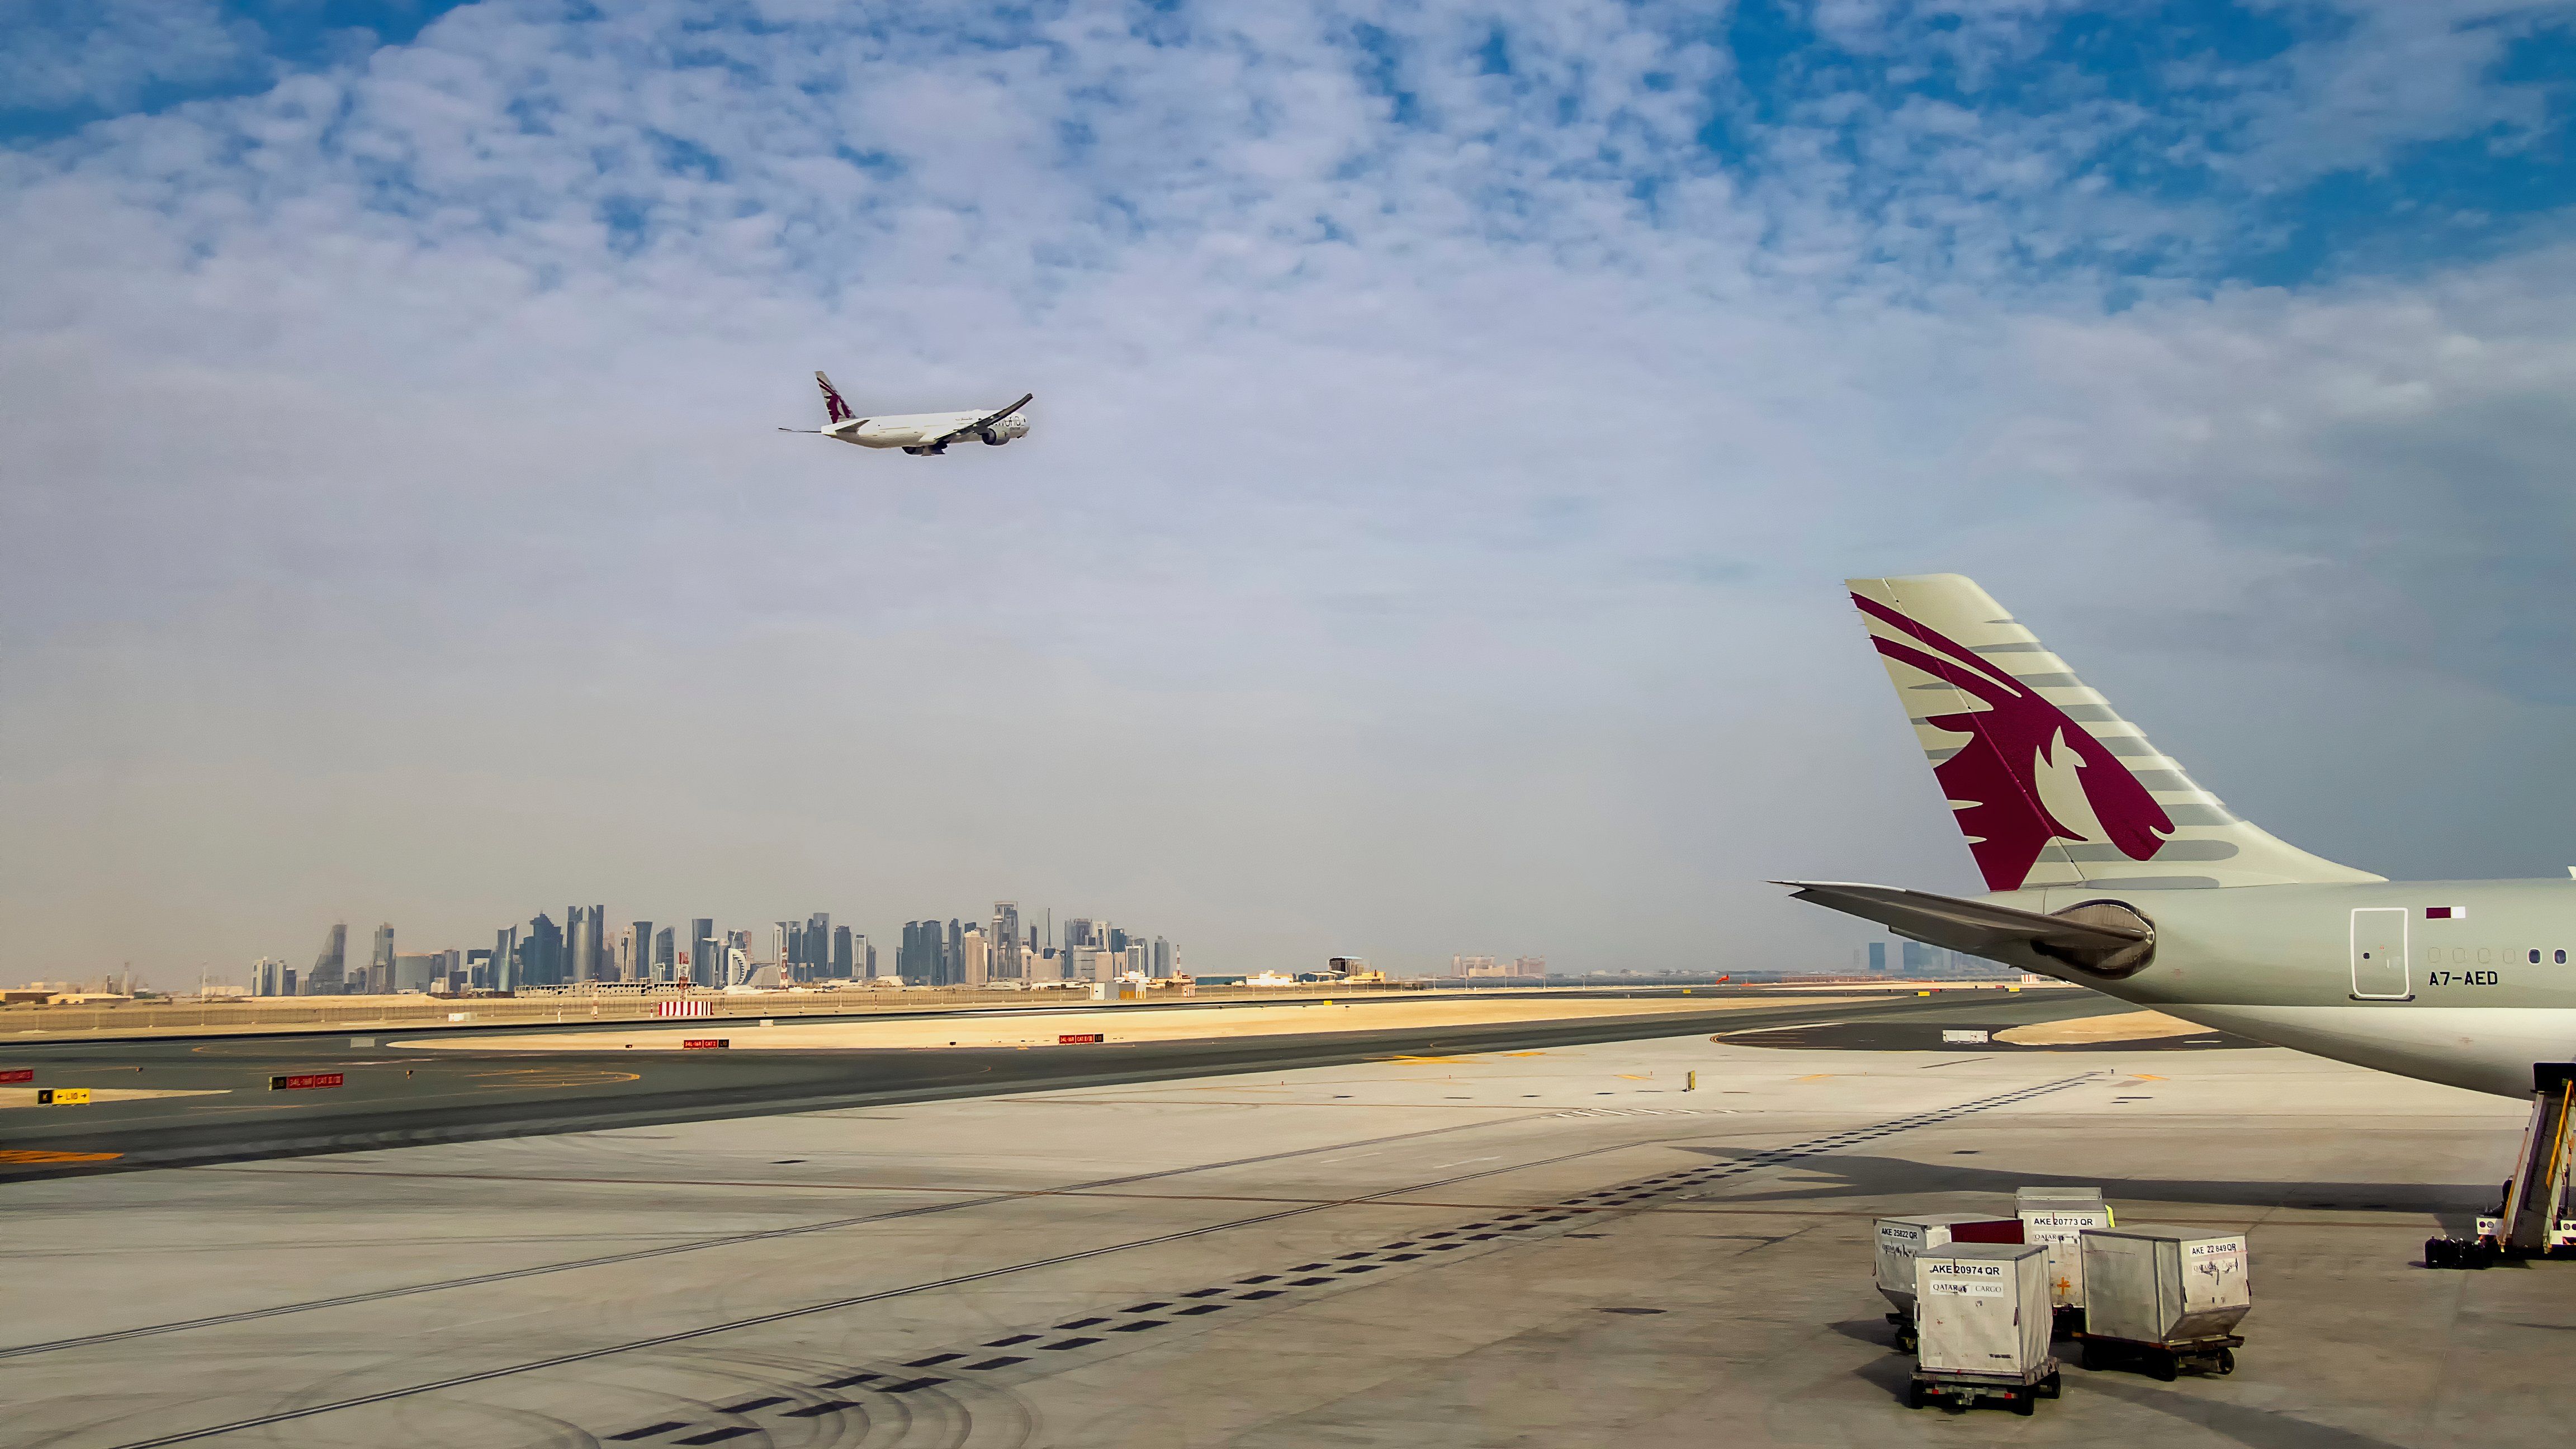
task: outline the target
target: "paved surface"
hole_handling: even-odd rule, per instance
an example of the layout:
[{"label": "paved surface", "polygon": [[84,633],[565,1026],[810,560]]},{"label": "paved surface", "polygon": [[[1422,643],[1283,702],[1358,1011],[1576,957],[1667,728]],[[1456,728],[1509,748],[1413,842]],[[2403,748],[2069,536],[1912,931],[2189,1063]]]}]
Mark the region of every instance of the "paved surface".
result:
[{"label": "paved surface", "polygon": [[[22,1045],[0,1050],[0,1067],[30,1067],[39,1086],[90,1087],[101,1094],[90,1106],[40,1108],[0,1101],[0,1182],[59,1175],[622,1125],[626,1126],[983,1094],[1031,1086],[1139,1081],[1251,1068],[1305,1066],[1467,1046],[1502,1049],[1829,1019],[1906,1021],[1965,1010],[1959,996],[1771,1006],[1743,996],[1708,1012],[1643,1023],[1621,1019],[1507,1023],[1182,1042],[1116,1040],[1088,1046],[917,1051],[550,1051],[529,1047],[557,1034],[494,1036],[483,1049],[429,1048],[397,1035]],[[2089,992],[2015,995],[1979,1008],[2027,1019],[2109,1009]],[[269,1091],[270,1076],[337,1072],[345,1079],[338,1089]],[[676,1033],[750,1043],[764,1028],[728,1022]],[[178,1100],[109,1098],[108,1089],[221,1093]],[[992,1028],[992,1012],[955,1016],[959,1035]],[[600,1042],[621,1043],[636,1034],[632,1024],[610,1024],[593,1033]],[[1031,1014],[1021,1022],[1086,1024],[1090,1018]],[[791,1036],[815,1029],[793,1021],[771,1030]],[[1163,1021],[1178,1014],[1152,1008],[1140,1021]],[[1403,1010],[1389,1005],[1374,1012],[1381,1021]],[[1262,1015],[1240,1008],[1218,1017]]]},{"label": "paved surface", "polygon": [[[2421,1238],[2474,1212],[2515,1147],[2518,1106],[2270,1051],[1938,1053],[1756,1048],[1694,1037],[1437,1055],[1178,1080],[36,1182],[8,1187],[0,1441],[13,1445],[257,1444],[1118,1446],[1904,1444],[2559,1445],[2575,1407],[2576,1263],[2440,1274],[2414,1266]],[[1869,1269],[1871,1218],[1889,1210],[2003,1206],[2018,1183],[2100,1182],[2125,1219],[2251,1226],[2256,1304],[2235,1376],[2173,1383],[2076,1369],[2035,1419],[1906,1411]]]}]

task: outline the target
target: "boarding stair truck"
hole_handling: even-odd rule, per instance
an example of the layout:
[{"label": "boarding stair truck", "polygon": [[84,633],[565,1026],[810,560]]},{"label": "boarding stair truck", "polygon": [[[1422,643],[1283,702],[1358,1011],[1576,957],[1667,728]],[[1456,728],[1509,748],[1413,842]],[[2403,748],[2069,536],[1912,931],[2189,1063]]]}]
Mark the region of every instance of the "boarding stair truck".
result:
[{"label": "boarding stair truck", "polygon": [[2098,1187],[2057,1187],[2024,1187],[2016,1190],[2016,1214],[2025,1226],[2024,1241],[2045,1245],[2048,1251],[2052,1304],[2056,1335],[2063,1338],[2085,1328],[2085,1293],[2080,1238],[2084,1231],[2115,1226],[2115,1218]]},{"label": "boarding stair truck", "polygon": [[1959,1242],[2022,1243],[2023,1228],[2018,1218],[2001,1218],[1985,1213],[1948,1212],[1881,1218],[1876,1223],[1875,1284],[1895,1310],[1885,1315],[1894,1330],[1894,1349],[1909,1354],[1917,1350],[1915,1261],[1921,1252]]},{"label": "boarding stair truck", "polygon": [[2515,1176],[2505,1184],[2502,1200],[2494,1212],[2479,1216],[2475,1240],[2432,1238],[2426,1242],[2424,1263],[2429,1268],[2485,1268],[2501,1257],[2576,1256],[2576,1194],[2571,1194],[2571,1174],[2576,1168],[2576,1063],[2534,1063],[2533,1110],[2523,1138]]},{"label": "boarding stair truck", "polygon": [[2233,1332],[2250,1309],[2250,1282],[2245,1233],[2185,1227],[2138,1226],[2085,1231],[2081,1244],[2087,1288],[2087,1326],[2078,1336],[2086,1370],[2139,1366],[2161,1381],[2171,1382],[2182,1372],[2225,1375],[2235,1370],[2234,1350],[2245,1342]]},{"label": "boarding stair truck", "polygon": [[1918,1409],[1930,1403],[1961,1411],[1982,1400],[1997,1400],[2024,1417],[2033,1413],[2038,1399],[2059,1397],[2061,1367],[2051,1352],[2053,1317],[2050,1302],[2046,1249],[2038,1244],[1954,1243],[1920,1252],[1916,1260],[1919,1357],[1908,1383],[1907,1406]]}]

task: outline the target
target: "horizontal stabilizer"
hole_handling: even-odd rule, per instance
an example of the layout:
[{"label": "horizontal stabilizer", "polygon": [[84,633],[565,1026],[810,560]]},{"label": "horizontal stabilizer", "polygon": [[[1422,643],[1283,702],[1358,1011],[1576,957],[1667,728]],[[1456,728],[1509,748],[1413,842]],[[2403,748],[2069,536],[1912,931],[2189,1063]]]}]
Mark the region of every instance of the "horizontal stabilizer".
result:
[{"label": "horizontal stabilizer", "polygon": [[2154,928],[2123,908],[2079,907],[2092,920],[2045,914],[1985,902],[1901,888],[1856,883],[1776,881],[1801,899],[1884,925],[1901,936],[1972,955],[2052,972],[2065,965],[2078,965],[2100,974],[2122,974],[2143,963],[2154,943]]}]

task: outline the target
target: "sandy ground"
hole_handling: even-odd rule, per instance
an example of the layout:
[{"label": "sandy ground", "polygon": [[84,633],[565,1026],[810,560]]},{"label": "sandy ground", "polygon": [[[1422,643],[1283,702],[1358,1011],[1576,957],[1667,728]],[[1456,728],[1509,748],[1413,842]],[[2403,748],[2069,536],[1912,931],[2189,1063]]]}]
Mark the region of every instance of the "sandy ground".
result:
[{"label": "sandy ground", "polygon": [[[92,1103],[100,1103],[155,1098],[212,1095],[224,1094],[227,1089],[190,1090],[113,1088],[93,1088]],[[0,1088],[0,1109],[37,1107],[38,1088],[30,1087]],[[78,1104],[67,1104],[58,1110],[77,1110]]]},{"label": "sandy ground", "polygon": [[1097,1033],[1116,1041],[1163,1041],[1278,1034],[1309,1034],[1676,1014],[1817,1004],[1825,998],[1759,996],[1732,998],[1544,998],[1528,1000],[1386,1001],[1295,1001],[1270,1005],[1192,1008],[1111,1008],[992,1017],[846,1021],[759,1026],[738,1022],[657,1024],[626,1030],[554,1034],[448,1035],[404,1039],[403,1048],[544,1051],[680,1050],[685,1039],[723,1039],[734,1049],[889,1049],[1058,1045],[1063,1036]]},{"label": "sandy ground", "polygon": [[2014,1027],[1995,1033],[1996,1039],[2018,1045],[2041,1046],[2156,1039],[2183,1035],[2210,1034],[2206,1027],[2149,1009]]}]

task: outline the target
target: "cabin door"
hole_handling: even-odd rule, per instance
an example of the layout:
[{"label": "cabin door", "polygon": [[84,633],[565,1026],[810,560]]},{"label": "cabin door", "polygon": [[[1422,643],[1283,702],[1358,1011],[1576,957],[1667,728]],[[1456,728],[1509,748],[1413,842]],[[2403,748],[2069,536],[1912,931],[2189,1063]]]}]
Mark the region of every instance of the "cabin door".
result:
[{"label": "cabin door", "polygon": [[2352,910],[2350,935],[2352,996],[2362,999],[2404,999],[2409,996],[2407,957],[2407,911],[2402,908],[2366,908]]}]

